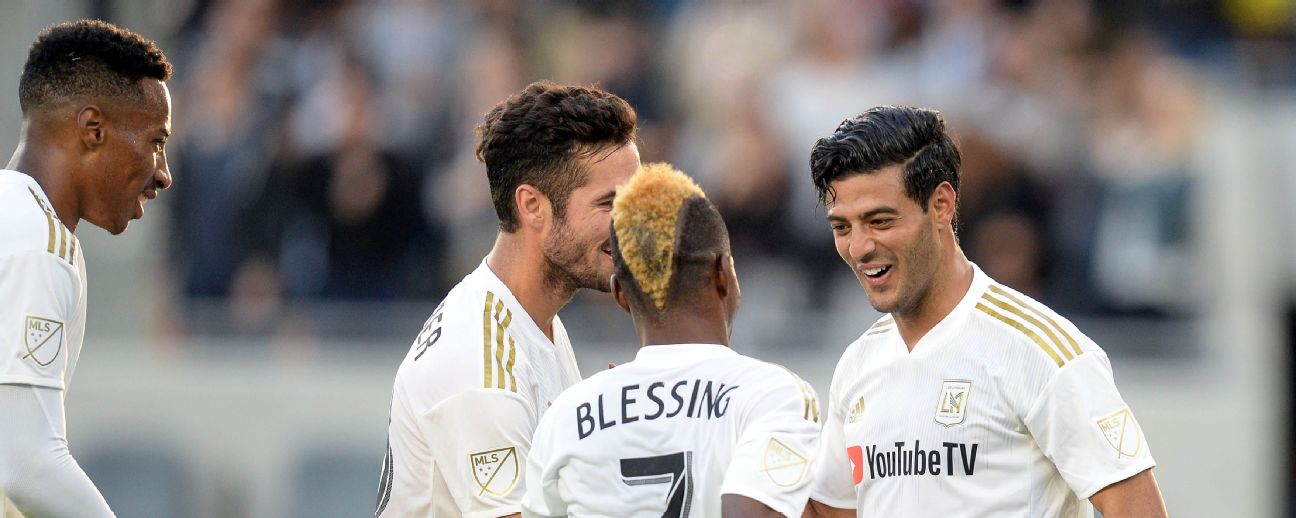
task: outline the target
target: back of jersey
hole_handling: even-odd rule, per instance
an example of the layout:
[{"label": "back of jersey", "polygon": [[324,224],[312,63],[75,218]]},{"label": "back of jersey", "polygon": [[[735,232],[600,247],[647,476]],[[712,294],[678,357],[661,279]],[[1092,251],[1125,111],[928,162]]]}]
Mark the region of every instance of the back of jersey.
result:
[{"label": "back of jersey", "polygon": [[725,346],[709,344],[644,346],[635,360],[585,380],[562,394],[538,425],[527,470],[528,491],[522,503],[528,516],[720,516],[722,493],[747,496],[789,516],[799,516],[807,498],[811,458],[817,448],[818,410],[813,390],[787,369],[737,354]]}]

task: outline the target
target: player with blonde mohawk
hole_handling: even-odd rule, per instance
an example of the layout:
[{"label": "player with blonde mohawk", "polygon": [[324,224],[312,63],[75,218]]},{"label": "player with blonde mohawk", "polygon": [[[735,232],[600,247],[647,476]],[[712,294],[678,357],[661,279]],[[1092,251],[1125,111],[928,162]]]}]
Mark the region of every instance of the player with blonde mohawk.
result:
[{"label": "player with blonde mohawk", "polygon": [[618,193],[612,208],[613,293],[619,305],[630,313],[642,346],[634,360],[580,382],[561,394],[538,424],[527,465],[528,490],[523,498],[523,516],[799,516],[808,498],[811,460],[817,448],[818,408],[813,390],[790,370],[738,354],[728,347],[740,295],[724,221],[696,183],[666,163],[645,165]]}]

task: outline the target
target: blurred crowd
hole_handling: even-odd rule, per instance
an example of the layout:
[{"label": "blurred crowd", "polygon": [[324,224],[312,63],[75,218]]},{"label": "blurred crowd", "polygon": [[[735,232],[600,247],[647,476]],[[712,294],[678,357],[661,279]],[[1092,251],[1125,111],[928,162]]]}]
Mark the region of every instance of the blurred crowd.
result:
[{"label": "blurred crowd", "polygon": [[186,3],[168,50],[177,65],[172,260],[187,299],[228,301],[245,313],[298,300],[435,300],[481,259],[494,239],[495,223],[483,167],[474,157],[475,126],[490,107],[535,79],[598,84],[626,98],[640,114],[643,160],[668,160],[697,178],[728,219],[738,261],[781,263],[804,276],[793,299],[822,304],[842,269],[808,177],[808,149],[842,120],[877,104],[923,104],[943,111],[965,154],[959,234],[963,249],[991,276],[1066,312],[1167,315],[1193,311],[1194,238],[1190,207],[1200,167],[1195,157],[1209,111],[1201,70],[1220,41],[1292,29],[1246,9],[1266,2],[1153,1],[1136,3],[1071,0],[526,1],[500,0],[198,0]]}]

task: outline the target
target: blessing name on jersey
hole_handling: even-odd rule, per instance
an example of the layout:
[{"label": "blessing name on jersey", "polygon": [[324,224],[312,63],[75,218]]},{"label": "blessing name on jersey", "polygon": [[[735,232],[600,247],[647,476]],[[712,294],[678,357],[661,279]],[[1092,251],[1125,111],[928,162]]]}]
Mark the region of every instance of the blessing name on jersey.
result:
[{"label": "blessing name on jersey", "polygon": [[[709,380],[682,380],[672,383],[656,381],[643,388],[638,384],[623,386],[620,390],[620,404],[612,401],[610,407],[605,405],[605,395],[599,394],[595,400],[579,404],[576,408],[577,428],[579,439],[585,439],[598,430],[610,428],[619,424],[628,424],[641,420],[650,421],[662,418],[686,417],[700,419],[722,418],[728,410],[731,392],[739,385],[729,385]],[[617,395],[611,394],[608,399],[615,399]]]}]

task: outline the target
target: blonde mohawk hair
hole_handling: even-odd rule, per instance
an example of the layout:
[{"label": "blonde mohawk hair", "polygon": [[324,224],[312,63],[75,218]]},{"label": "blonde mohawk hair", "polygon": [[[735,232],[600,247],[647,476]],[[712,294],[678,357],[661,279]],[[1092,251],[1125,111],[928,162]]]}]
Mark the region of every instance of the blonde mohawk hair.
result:
[{"label": "blonde mohawk hair", "polygon": [[643,165],[626,186],[620,189],[614,201],[612,211],[613,228],[619,253],[641,291],[651,299],[658,311],[664,311],[668,299],[679,228],[681,209],[687,200],[694,197],[705,198],[705,193],[692,179],[667,163],[652,163]]}]

